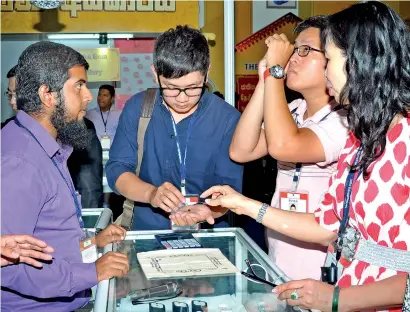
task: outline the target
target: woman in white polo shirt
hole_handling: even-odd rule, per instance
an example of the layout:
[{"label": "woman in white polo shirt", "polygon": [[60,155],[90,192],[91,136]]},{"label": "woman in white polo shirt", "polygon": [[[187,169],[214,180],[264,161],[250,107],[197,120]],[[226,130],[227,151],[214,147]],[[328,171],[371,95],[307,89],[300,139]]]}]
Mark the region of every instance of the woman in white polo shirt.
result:
[{"label": "woman in white polo shirt", "polygon": [[[298,34],[293,47],[282,34],[269,37],[266,41],[268,48],[266,56],[259,64],[259,82],[251,99],[241,118],[235,131],[230,149],[230,155],[233,160],[240,162],[248,162],[262,157],[268,154],[278,160],[278,173],[275,192],[272,201],[272,206],[303,213],[313,212],[328,186],[329,179],[336,169],[337,158],[347,139],[347,129],[345,113],[331,98],[327,92],[325,74],[326,61],[321,47],[320,30],[325,26],[323,17],[312,17],[299,24],[295,30]],[[267,228],[269,254],[273,261],[289,276],[294,279],[309,278],[320,279],[320,267],[325,263],[326,247],[302,242],[284,236]],[[304,99],[299,99],[287,104],[285,94],[285,84],[284,69],[287,64],[286,84],[289,88],[302,94]]]},{"label": "woman in white polo shirt", "polygon": [[[329,182],[329,187],[314,213],[303,214],[271,208],[266,204],[251,200],[225,186],[216,186],[200,195],[206,197],[212,195],[212,199],[206,201],[208,205],[229,208],[240,214],[245,214],[285,235],[299,239],[329,246],[328,269],[337,268],[341,270],[336,286],[310,279],[291,281],[278,286],[274,290],[281,300],[286,300],[289,305],[324,311],[380,311],[384,310],[397,311],[404,301],[403,311],[409,310],[409,289],[406,284],[410,270],[410,63],[410,34],[407,26],[396,12],[378,0],[358,3],[342,11],[329,16],[327,26],[321,35],[325,47],[327,62],[326,74],[330,91],[338,102],[347,108],[350,134],[338,160],[337,171]],[[299,259],[302,263],[308,259]]]}]

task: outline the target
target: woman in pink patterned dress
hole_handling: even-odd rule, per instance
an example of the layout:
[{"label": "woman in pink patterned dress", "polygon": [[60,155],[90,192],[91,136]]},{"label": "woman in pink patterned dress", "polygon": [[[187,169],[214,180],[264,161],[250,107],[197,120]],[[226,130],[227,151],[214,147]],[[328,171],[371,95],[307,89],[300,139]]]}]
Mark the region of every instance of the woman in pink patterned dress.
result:
[{"label": "woman in pink patterned dress", "polygon": [[[309,279],[289,282],[275,288],[275,292],[290,305],[325,311],[352,311],[373,309],[378,310],[399,308],[403,302],[407,276],[401,268],[408,268],[410,264],[410,131],[410,36],[407,27],[397,14],[383,3],[374,1],[356,4],[340,12],[328,17],[328,25],[321,35],[328,61],[326,74],[330,93],[348,110],[348,120],[351,133],[340,155],[336,174],[330,179],[329,188],[315,213],[301,214],[273,208],[245,197],[226,186],[216,186],[205,192],[202,197],[212,196],[213,200],[208,200],[209,205],[226,207],[237,213],[249,215],[275,231],[299,240],[331,246],[337,240],[344,208],[349,212],[348,227],[360,235],[360,242],[381,248],[386,255],[395,255],[403,251],[400,257],[379,257],[373,248],[370,254],[378,265],[358,259],[358,251],[353,249],[354,258],[350,262],[342,257],[339,262],[344,268],[336,287],[329,284]],[[408,260],[407,266],[397,265],[394,260]]]}]

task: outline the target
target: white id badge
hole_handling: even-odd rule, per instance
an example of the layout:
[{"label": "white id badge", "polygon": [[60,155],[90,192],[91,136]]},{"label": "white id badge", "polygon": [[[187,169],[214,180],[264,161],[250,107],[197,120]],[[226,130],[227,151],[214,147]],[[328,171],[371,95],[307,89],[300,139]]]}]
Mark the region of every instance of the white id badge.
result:
[{"label": "white id badge", "polygon": [[95,262],[98,258],[98,254],[97,249],[94,233],[85,230],[84,236],[80,242],[80,247],[83,263],[91,263]]},{"label": "white id badge", "polygon": [[[171,222],[171,229],[174,230],[180,231],[185,230],[199,230],[201,225],[197,224],[190,226],[179,226],[174,224],[172,220]],[[199,195],[195,194],[190,194],[185,196],[185,206],[189,206],[197,204],[199,201]]]},{"label": "white id badge", "polygon": [[109,150],[111,145],[111,139],[110,137],[105,135],[101,137],[101,145],[103,150]]},{"label": "white id badge", "polygon": [[283,211],[284,210],[302,213],[307,213],[308,211],[308,196],[309,198],[308,192],[301,191],[297,192],[290,192],[286,190],[280,190],[280,207]]}]

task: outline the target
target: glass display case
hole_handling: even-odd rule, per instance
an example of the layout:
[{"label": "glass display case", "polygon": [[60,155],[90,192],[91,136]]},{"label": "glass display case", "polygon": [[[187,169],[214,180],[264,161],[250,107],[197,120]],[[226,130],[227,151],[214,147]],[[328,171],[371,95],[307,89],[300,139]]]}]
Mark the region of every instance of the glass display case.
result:
[{"label": "glass display case", "polygon": [[[147,303],[134,305],[127,295],[134,291],[161,285],[171,281],[177,282],[183,293],[177,297],[157,302],[165,306],[165,311],[192,311],[192,300],[206,302],[207,307],[206,311],[266,311],[291,311],[295,308],[288,307],[285,302],[280,301],[272,291],[272,287],[252,280],[241,274],[242,270],[250,271],[244,261],[248,259],[257,275],[275,284],[279,284],[290,280],[249,237],[241,228],[226,228],[225,229],[201,230],[192,234],[204,248],[219,248],[224,255],[238,270],[235,274],[223,276],[213,276],[158,280],[147,280],[137,259],[137,253],[164,249],[155,238],[154,234],[161,234],[172,233],[172,231],[142,231],[128,232],[124,242],[112,244],[113,251],[127,253],[130,265],[130,273],[123,278],[114,278],[109,281],[104,281],[98,284],[93,312],[112,312],[151,311]],[[188,310],[181,307],[186,303]]]},{"label": "glass display case", "polygon": [[[108,208],[82,208],[82,216],[84,223],[84,228],[92,231],[98,229],[103,229],[113,222],[112,211]],[[99,287],[95,286],[92,289],[92,298],[88,304],[80,309],[76,310],[76,312],[89,312],[93,311],[93,308],[95,301],[97,289]],[[98,249],[99,256],[111,250],[112,246],[108,246],[104,248]]]},{"label": "glass display case", "polygon": [[108,226],[108,224],[112,223],[112,211],[108,208],[83,208],[82,211],[82,215],[84,223],[84,227],[87,229],[103,229]]}]

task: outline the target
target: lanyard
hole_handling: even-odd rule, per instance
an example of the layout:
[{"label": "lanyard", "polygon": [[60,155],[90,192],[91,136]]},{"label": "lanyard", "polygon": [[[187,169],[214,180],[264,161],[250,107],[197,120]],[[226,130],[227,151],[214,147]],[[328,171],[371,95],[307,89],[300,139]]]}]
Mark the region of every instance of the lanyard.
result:
[{"label": "lanyard", "polygon": [[103,114],[101,110],[100,108],[100,111],[101,117],[104,125],[105,135],[107,132],[107,125],[110,112],[111,108],[108,111],[107,118],[108,119],[104,120]]},{"label": "lanyard", "polygon": [[[291,186],[290,192],[296,192],[300,178],[301,171],[302,165],[301,163],[296,163],[295,170],[292,183],[292,188]],[[319,122],[320,122],[324,121],[332,112],[334,112],[339,110],[343,107],[340,105],[338,105],[322,118]],[[297,111],[298,107],[297,107],[291,111],[292,116],[296,111]],[[300,125],[295,115],[295,121],[298,127]]]},{"label": "lanyard", "polygon": [[186,137],[186,141],[184,153],[184,157],[182,159],[182,154],[180,145],[179,136],[176,128],[176,124],[171,112],[170,111],[171,116],[174,134],[176,141],[177,150],[180,164],[181,187],[181,192],[183,196],[186,196],[186,161],[188,145],[188,142],[191,135],[192,131],[193,124],[196,117],[196,114],[194,113],[191,118],[189,123],[187,132]]},{"label": "lanyard", "polygon": [[[76,214],[81,228],[84,228],[84,223],[82,217],[81,206],[78,200],[78,198],[73,185],[71,181],[69,182],[66,178],[63,173],[58,166],[56,162],[53,158],[50,158],[53,163],[53,164],[57,169],[58,170],[60,175],[63,179],[70,190],[72,196],[76,207]],[[17,125],[26,130],[31,136],[43,149],[45,151],[44,149],[36,137],[34,136],[30,130],[20,123],[20,121],[16,118],[15,122],[16,121]]]},{"label": "lanyard", "polygon": [[302,165],[301,163],[296,163],[295,170],[292,182],[292,186],[290,190],[291,193],[296,192],[300,178],[300,176]]},{"label": "lanyard", "polygon": [[[346,179],[345,186],[344,198],[343,207],[343,217],[339,228],[338,235],[339,241],[338,239],[339,246],[336,257],[337,260],[339,260],[341,255],[341,249],[339,244],[343,243],[342,242],[342,235],[345,233],[349,217],[349,210],[351,202],[351,198],[352,188],[354,181],[357,180],[360,175],[360,171],[355,180],[356,170],[350,169],[349,173]],[[359,161],[360,156],[362,152],[362,146],[360,146],[358,150],[352,166],[356,166]]]}]

